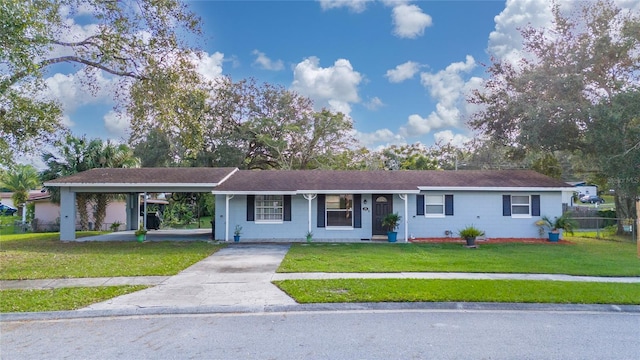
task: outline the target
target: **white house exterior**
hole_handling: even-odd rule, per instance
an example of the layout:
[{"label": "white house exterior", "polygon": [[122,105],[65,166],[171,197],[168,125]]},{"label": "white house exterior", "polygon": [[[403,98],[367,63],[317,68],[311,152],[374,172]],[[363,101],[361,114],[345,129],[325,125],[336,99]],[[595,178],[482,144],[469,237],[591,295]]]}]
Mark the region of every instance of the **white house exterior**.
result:
[{"label": "white house exterior", "polygon": [[236,225],[241,226],[243,240],[301,241],[311,231],[315,241],[356,241],[386,238],[386,230],[381,227],[381,219],[388,213],[398,213],[402,218],[398,231],[399,242],[417,238],[457,237],[457,231],[471,224],[483,230],[488,238],[538,238],[538,228],[533,224],[543,216],[553,217],[562,215],[563,192],[572,191],[569,184],[532,171],[521,170],[482,171],[478,170],[444,171],[379,171],[283,170],[253,171],[234,168],[141,168],[137,169],[95,169],[47,182],[44,186],[59,186],[61,196],[61,240],[75,240],[75,192],[129,193],[126,205],[128,229],[135,229],[138,205],[138,194],[142,192],[210,192],[216,195],[215,226],[215,240],[232,240]]},{"label": "white house exterior", "polygon": [[483,230],[488,238],[538,238],[538,228],[533,224],[543,216],[553,217],[562,215],[562,195],[570,186],[565,183],[531,171],[330,171],[314,170],[309,171],[239,171],[213,191],[216,195],[216,239],[229,240],[236,226],[242,226],[242,238],[248,240],[300,241],[310,230],[315,240],[342,241],[355,241],[385,238],[386,230],[381,227],[381,220],[388,212],[397,212],[402,218],[397,238],[405,241],[416,238],[457,237],[457,231],[470,224]]}]

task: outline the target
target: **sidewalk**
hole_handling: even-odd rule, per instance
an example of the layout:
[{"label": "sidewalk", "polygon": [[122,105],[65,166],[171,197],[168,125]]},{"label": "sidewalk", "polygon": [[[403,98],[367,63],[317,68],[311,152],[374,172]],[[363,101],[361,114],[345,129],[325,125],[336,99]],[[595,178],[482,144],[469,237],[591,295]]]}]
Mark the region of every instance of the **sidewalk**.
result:
[{"label": "sidewalk", "polygon": [[[504,280],[526,280],[559,281],[592,282],[619,283],[640,283],[640,277],[608,277],[578,276],[558,274],[521,274],[499,273],[455,273],[433,272],[402,272],[398,273],[274,273],[268,281],[318,279],[466,279],[477,280],[481,279]],[[0,280],[0,289],[47,289],[69,287],[86,287],[132,285],[148,285],[153,286],[162,284],[171,278],[170,276],[139,276],[135,277],[111,277],[27,280]],[[217,282],[223,282],[220,278]]]}]

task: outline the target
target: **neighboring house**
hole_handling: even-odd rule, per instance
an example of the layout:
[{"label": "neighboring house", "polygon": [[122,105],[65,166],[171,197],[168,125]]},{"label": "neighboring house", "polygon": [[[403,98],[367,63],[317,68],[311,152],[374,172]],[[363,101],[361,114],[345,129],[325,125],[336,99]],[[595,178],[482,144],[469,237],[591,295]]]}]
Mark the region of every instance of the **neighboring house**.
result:
[{"label": "neighboring house", "polygon": [[[457,231],[471,224],[486,232],[487,238],[538,238],[538,228],[533,224],[543,216],[553,217],[562,215],[563,193],[572,191],[572,187],[563,182],[532,171],[522,170],[481,171],[477,170],[445,171],[332,171],[324,170],[260,171],[240,170],[234,168],[134,168],[130,169],[95,169],[47,182],[44,186],[59,186],[61,191],[61,240],[75,240],[74,224],[75,219],[74,202],[76,192],[127,193],[127,218],[138,219],[139,193],[180,192],[211,192],[216,195],[215,238],[219,240],[230,240],[236,225],[242,226],[242,238],[248,240],[301,241],[310,230],[315,240],[334,241],[356,241],[386,238],[386,230],[381,227],[381,220],[387,213],[396,212],[402,217],[397,239],[446,237],[457,237]],[[135,221],[126,228],[135,229]]]},{"label": "neighboring house", "polygon": [[578,193],[578,197],[582,197],[586,195],[598,195],[598,185],[588,184],[584,181],[580,181],[582,182],[569,182],[567,183],[573,186],[574,186],[574,191]]},{"label": "neighboring house", "polygon": [[[30,194],[29,201],[35,203],[34,219],[35,231],[58,231],[60,224],[60,205],[52,202],[50,194],[46,192],[42,193]],[[116,222],[120,223],[119,230],[126,229],[126,202],[123,200],[110,201],[107,206],[105,218],[103,222],[102,230],[110,230],[112,224]],[[92,214],[94,210],[92,204],[87,204],[87,211],[89,216],[89,220],[93,225],[93,219]],[[76,213],[76,228],[79,229],[79,217]]]},{"label": "neighboring house", "polygon": [[307,171],[239,171],[213,190],[216,195],[216,239],[228,240],[236,225],[242,226],[242,237],[246,239],[271,239],[277,241],[302,240],[308,231],[313,232],[313,239],[340,241],[368,240],[386,237],[386,230],[381,227],[381,219],[388,213],[397,212],[402,218],[397,239],[448,237],[457,237],[457,231],[468,225],[473,225],[483,230],[488,238],[538,238],[538,228],[533,224],[542,216],[554,217],[562,215],[562,194],[572,190],[568,184],[532,171],[513,170],[487,171],[338,171],[311,170]]}]

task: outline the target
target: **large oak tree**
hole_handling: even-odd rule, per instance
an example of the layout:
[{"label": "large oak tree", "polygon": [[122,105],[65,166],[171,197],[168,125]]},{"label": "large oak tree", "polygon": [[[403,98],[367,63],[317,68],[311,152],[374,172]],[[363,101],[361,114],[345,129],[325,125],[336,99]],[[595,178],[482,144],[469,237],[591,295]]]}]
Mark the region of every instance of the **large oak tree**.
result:
[{"label": "large oak tree", "polygon": [[[200,33],[199,20],[180,0],[139,0],[123,1],[101,0],[92,1],[78,0],[2,0],[0,4],[0,23],[2,36],[0,36],[0,165],[10,163],[15,153],[25,152],[33,149],[43,142],[51,141],[55,133],[62,129],[60,104],[40,96],[46,86],[43,80],[49,68],[57,64],[71,64],[82,70],[87,91],[97,91],[96,75],[101,71],[120,80],[118,94],[113,94],[126,105],[130,99],[129,89],[132,81],[146,88],[163,88],[153,84],[163,80],[157,73],[182,73],[182,79],[194,79],[188,73],[195,73],[193,60],[199,54],[189,46],[186,36]],[[92,26],[72,27],[70,20],[80,15]]]}]

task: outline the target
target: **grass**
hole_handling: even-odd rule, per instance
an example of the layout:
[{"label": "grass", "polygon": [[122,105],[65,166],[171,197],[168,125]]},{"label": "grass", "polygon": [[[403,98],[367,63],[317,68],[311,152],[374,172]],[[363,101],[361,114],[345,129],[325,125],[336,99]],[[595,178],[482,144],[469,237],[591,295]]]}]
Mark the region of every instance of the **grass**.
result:
[{"label": "grass", "polygon": [[0,290],[0,312],[27,312],[50,311],[74,310],[118,296],[141,290],[148,286],[136,286],[85,287],[81,287],[35,290]]},{"label": "grass", "polygon": [[632,243],[623,243],[590,239],[572,238],[573,244],[535,244],[513,243],[480,244],[479,249],[466,249],[460,244],[445,243],[437,244],[317,244],[305,245],[299,244],[292,246],[278,270],[280,272],[461,272],[514,273],[542,273],[599,276],[640,276],[640,260],[637,256],[636,245]]},{"label": "grass", "polygon": [[386,302],[488,302],[594,304],[640,304],[640,284],[563,282],[557,281],[498,280],[391,279],[338,279],[334,280],[285,280],[274,283],[300,303]]},{"label": "grass", "polygon": [[196,218],[196,221],[190,224],[184,225],[179,225],[169,226],[166,228],[179,229],[211,229],[212,225],[211,224],[212,217],[210,216],[204,216],[199,219],[199,224]]},{"label": "grass", "polygon": [[[0,279],[6,280],[29,279],[97,277],[163,275],[173,275],[187,267],[217,251],[222,246],[201,242],[63,242],[59,241],[59,233],[34,233],[32,234],[23,234],[1,235],[0,240]],[[85,236],[95,233],[87,232],[78,235]]]}]

